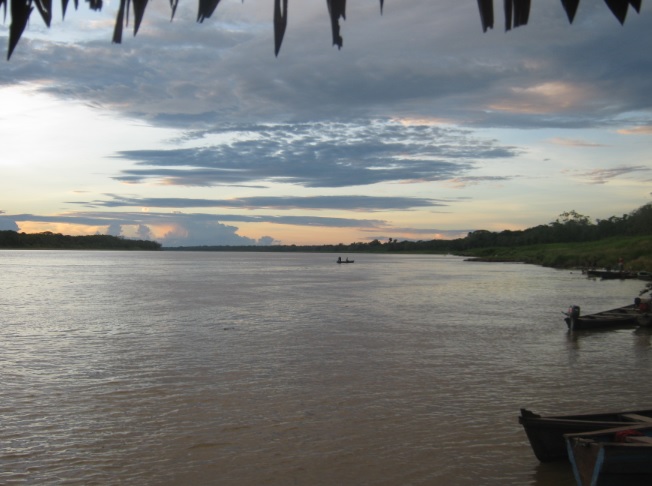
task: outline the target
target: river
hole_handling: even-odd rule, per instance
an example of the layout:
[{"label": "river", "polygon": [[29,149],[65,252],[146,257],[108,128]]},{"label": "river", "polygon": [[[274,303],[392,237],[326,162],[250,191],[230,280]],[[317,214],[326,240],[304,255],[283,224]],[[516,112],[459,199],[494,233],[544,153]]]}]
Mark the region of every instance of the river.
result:
[{"label": "river", "polygon": [[[652,355],[650,331],[631,329],[568,334],[561,312],[574,303],[588,313],[631,303],[643,286],[641,281],[594,281],[576,272],[519,264],[467,262],[455,256],[276,253],[0,251],[0,317],[0,484],[279,485],[489,485],[572,486],[574,482],[568,464],[538,464],[516,419],[522,406],[539,413],[556,414],[651,408]],[[355,264],[336,265],[337,256],[355,258]]]}]

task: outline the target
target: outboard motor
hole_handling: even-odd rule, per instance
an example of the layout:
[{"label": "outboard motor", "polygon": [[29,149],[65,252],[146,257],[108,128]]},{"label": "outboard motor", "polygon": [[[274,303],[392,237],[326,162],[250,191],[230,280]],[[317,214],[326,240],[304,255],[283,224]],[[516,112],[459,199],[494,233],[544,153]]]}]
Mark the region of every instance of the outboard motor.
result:
[{"label": "outboard motor", "polygon": [[575,331],[576,321],[580,316],[580,307],[576,305],[571,305],[568,309],[566,313],[567,317],[565,318],[569,331]]},{"label": "outboard motor", "polygon": [[646,313],[649,312],[651,303],[652,303],[652,298],[645,301],[638,297],[637,296],[634,300],[635,308],[639,310],[638,311],[642,313]]},{"label": "outboard motor", "polygon": [[568,317],[572,319],[575,318],[579,318],[580,316],[580,306],[574,305],[569,307],[567,313]]}]

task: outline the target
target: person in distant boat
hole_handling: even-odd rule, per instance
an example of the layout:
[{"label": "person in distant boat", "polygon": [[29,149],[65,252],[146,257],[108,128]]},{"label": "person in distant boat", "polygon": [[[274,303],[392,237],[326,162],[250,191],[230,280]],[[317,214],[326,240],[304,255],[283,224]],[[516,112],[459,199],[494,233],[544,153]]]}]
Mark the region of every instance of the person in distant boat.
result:
[{"label": "person in distant boat", "polygon": [[342,261],[341,257],[338,257],[338,263],[341,263]]},{"label": "person in distant boat", "polygon": [[349,261],[348,256],[346,259],[347,264]]}]

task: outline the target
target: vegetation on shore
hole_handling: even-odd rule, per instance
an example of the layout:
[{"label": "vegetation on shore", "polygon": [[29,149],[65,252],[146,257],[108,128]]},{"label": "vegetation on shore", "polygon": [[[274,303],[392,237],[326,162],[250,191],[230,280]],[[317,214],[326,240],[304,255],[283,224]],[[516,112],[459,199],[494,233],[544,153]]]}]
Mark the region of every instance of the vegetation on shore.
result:
[{"label": "vegetation on shore", "polygon": [[478,258],[487,261],[499,261],[522,262],[560,268],[576,268],[587,267],[604,268],[615,267],[622,258],[626,269],[638,271],[652,271],[652,204],[647,204],[629,214],[592,222],[589,217],[581,215],[574,211],[562,213],[554,222],[518,231],[493,232],[480,230],[469,233],[466,237],[453,240],[401,241],[390,238],[386,243],[378,240],[348,244],[326,245],[219,246],[164,248],[165,250],[202,251],[309,252],[348,253],[408,253],[453,254]]},{"label": "vegetation on shore", "polygon": [[21,233],[9,230],[0,231],[0,249],[58,249],[91,250],[161,250],[161,244],[153,241],[128,239],[107,235],[74,236],[58,234],[48,232],[31,234]]},{"label": "vegetation on shore", "polygon": [[555,243],[514,247],[495,247],[479,248],[458,253],[484,261],[504,261],[530,263],[549,267],[562,268],[610,268],[616,270],[618,263],[622,258],[625,270],[632,271],[645,271],[652,272],[652,236],[639,236],[635,237],[613,237],[597,241],[574,243]]}]

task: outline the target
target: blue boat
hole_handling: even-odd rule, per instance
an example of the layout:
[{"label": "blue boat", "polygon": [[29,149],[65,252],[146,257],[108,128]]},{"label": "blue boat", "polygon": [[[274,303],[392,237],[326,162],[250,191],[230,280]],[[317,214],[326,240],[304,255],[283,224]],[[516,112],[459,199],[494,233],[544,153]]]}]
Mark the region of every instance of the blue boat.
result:
[{"label": "blue boat", "polygon": [[648,486],[652,484],[652,424],[646,424],[607,429],[593,432],[565,435],[569,458],[572,465],[574,475],[578,486]]}]

